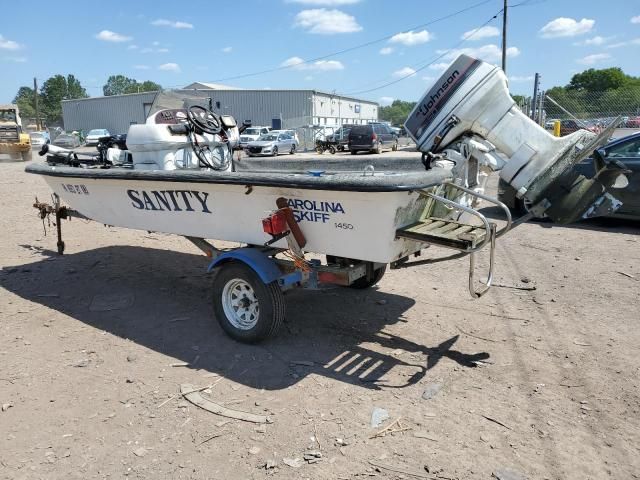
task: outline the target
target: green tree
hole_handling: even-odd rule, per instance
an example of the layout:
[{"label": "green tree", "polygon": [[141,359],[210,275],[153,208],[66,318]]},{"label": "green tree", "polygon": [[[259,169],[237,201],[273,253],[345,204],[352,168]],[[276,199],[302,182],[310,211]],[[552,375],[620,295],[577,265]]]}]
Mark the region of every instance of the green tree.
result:
[{"label": "green tree", "polygon": [[411,111],[415,106],[417,102],[409,102],[395,99],[391,105],[380,107],[379,112],[379,116],[381,120],[389,121],[393,124],[403,124]]},{"label": "green tree", "polygon": [[574,75],[566,88],[570,90],[583,90],[591,92],[602,92],[613,89],[617,89],[626,85],[632,77],[627,76],[619,67],[603,69],[598,70],[594,69],[589,69]]},{"label": "green tree", "polygon": [[161,85],[149,80],[137,84],[137,89],[135,90],[141,92],[158,91],[162,89]]},{"label": "green tree", "polygon": [[86,90],[81,86],[80,81],[70,74],[65,76],[58,74],[46,80],[42,85],[41,92],[43,111],[50,124],[62,122],[62,110],[61,101],[71,99],[84,98],[88,97]]},{"label": "green tree", "polygon": [[[34,89],[26,86],[22,86],[18,91],[14,99],[13,98],[13,103],[18,105],[22,119],[28,119],[35,118],[35,94]],[[40,102],[42,100],[39,98]]]},{"label": "green tree", "polygon": [[120,95],[125,93],[129,93],[129,89],[137,84],[137,82],[135,79],[129,78],[123,75],[112,75],[108,77],[107,83],[103,87],[103,93],[105,96]]},{"label": "green tree", "polygon": [[103,87],[103,92],[105,96],[118,95],[132,93],[137,93],[151,91],[156,91],[161,89],[160,85],[152,81],[148,80],[140,83],[136,80],[122,75],[113,75],[108,78],[107,82]]}]

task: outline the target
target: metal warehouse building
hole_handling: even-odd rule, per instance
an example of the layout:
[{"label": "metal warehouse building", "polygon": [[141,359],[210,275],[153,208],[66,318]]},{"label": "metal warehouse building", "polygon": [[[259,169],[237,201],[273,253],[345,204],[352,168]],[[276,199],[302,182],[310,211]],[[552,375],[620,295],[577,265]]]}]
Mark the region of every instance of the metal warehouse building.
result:
[{"label": "metal warehouse building", "polygon": [[[378,104],[367,100],[337,95],[316,90],[246,90],[215,84],[197,82],[186,86],[182,91],[186,95],[194,95],[212,99],[208,103],[216,113],[233,115],[238,121],[251,120],[253,125],[302,130],[305,140],[311,140],[319,132],[331,132],[342,124],[364,124],[378,119]],[[155,92],[141,93],[62,101],[64,126],[66,130],[88,130],[96,128],[106,128],[112,133],[126,133],[130,125],[144,123],[155,97]]]}]

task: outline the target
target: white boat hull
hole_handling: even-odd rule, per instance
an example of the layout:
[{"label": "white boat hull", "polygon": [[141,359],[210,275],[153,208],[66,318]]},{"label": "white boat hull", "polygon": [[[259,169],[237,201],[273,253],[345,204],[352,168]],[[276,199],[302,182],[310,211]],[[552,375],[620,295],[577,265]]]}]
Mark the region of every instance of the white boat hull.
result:
[{"label": "white boat hull", "polygon": [[[417,221],[423,213],[426,200],[414,191],[373,192],[303,189],[273,186],[252,186],[199,182],[111,179],[43,175],[51,188],[65,203],[85,216],[100,223],[139,230],[162,232],[202,238],[261,245],[272,238],[262,231],[262,219],[276,209],[276,199],[285,196],[294,212],[307,241],[304,251],[375,262],[388,263],[420,250],[421,245],[411,240],[395,238],[396,230]],[[287,248],[286,241],[281,240],[273,246]]]}]

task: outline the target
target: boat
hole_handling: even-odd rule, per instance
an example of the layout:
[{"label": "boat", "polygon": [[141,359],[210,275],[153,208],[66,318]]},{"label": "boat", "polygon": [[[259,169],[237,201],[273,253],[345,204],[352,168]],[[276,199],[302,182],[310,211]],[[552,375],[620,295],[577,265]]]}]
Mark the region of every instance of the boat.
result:
[{"label": "boat", "polygon": [[[567,222],[612,211],[620,204],[611,193],[625,169],[602,160],[594,178],[576,178],[570,166],[599,147],[606,137],[582,130],[561,139],[554,138],[519,111],[509,94],[504,73],[494,66],[462,54],[415,106],[405,125],[420,151],[413,160],[385,159],[348,161],[324,160],[235,160],[233,153],[243,128],[231,117],[214,114],[200,97],[191,98],[184,92],[159,92],[144,125],[131,125],[127,137],[127,150],[108,151],[99,158],[83,159],[78,153],[44,147],[48,162],[29,165],[25,171],[42,176],[54,193],[53,205],[35,202],[43,217],[53,213],[58,221],[58,251],[65,251],[59,221],[70,216],[81,216],[107,225],[182,235],[197,245],[212,259],[208,269],[214,272],[214,311],[224,330],[239,341],[258,342],[274,334],[284,315],[282,291],[297,286],[312,288],[328,283],[367,289],[381,279],[388,264],[395,268],[410,265],[425,247],[436,244],[470,256],[469,290],[475,298],[485,294],[492,282],[495,240],[513,227],[509,209],[483,192],[488,173],[496,171],[533,205],[527,218],[544,214],[557,221]],[[492,259],[487,277],[480,289],[474,279],[474,254],[488,245]],[[501,229],[475,208],[481,200],[492,202],[506,213]],[[238,242],[246,246],[223,252],[207,242],[211,239]],[[326,263],[308,257],[309,253],[325,255]]]}]

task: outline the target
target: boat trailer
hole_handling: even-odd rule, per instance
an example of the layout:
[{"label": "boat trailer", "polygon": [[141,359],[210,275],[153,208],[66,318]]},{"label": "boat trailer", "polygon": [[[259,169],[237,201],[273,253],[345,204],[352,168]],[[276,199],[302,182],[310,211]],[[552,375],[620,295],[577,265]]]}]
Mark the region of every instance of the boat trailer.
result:
[{"label": "boat trailer", "polygon": [[[284,319],[285,313],[283,293],[293,288],[319,289],[336,286],[364,289],[371,287],[381,280],[387,268],[385,264],[326,255],[326,265],[318,259],[306,259],[303,251],[306,241],[286,198],[277,198],[275,208],[262,222],[263,231],[272,237],[262,245],[249,245],[240,248],[219,249],[203,238],[184,236],[187,240],[200,249],[209,260],[206,272],[213,273],[214,313],[222,328],[234,339],[249,343],[259,342],[274,334]],[[404,268],[469,256],[468,290],[473,298],[481,298],[490,288],[493,280],[496,239],[517,225],[532,217],[533,212],[514,222],[508,207],[496,199],[448,181],[443,186],[495,205],[505,212],[506,224],[500,229],[477,210],[426,190],[417,191],[420,195],[472,216],[479,220],[479,225],[432,216],[425,215],[418,221],[397,230],[396,237],[416,241],[425,248],[434,245],[458,251],[447,257],[425,260],[410,260],[409,255],[389,264],[391,269]],[[62,236],[62,221],[77,218],[88,220],[84,215],[61,204],[60,198],[54,193],[52,205],[36,200],[33,205],[38,211],[38,217],[44,222],[53,215],[57,234],[57,252],[62,255],[66,249]],[[475,254],[489,246],[489,270],[481,287],[477,288],[475,276]],[[276,248],[271,245],[284,237],[289,248]],[[422,251],[417,251],[411,255],[419,258]]]}]

